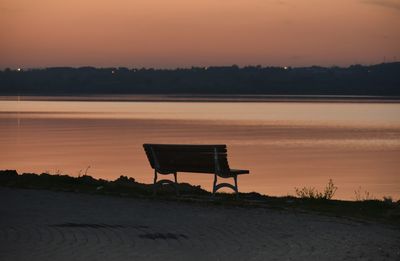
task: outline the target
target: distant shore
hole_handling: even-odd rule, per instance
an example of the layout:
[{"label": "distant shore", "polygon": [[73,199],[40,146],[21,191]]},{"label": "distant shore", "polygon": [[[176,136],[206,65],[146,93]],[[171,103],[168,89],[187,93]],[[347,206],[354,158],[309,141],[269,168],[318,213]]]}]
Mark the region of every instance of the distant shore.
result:
[{"label": "distant shore", "polygon": [[248,66],[240,67],[236,65],[222,66],[197,67],[169,69],[153,68],[128,68],[120,67],[98,68],[89,66],[79,67],[20,68],[16,70],[7,69],[0,72],[0,94],[7,95],[100,95],[104,94],[117,95],[123,94],[134,95],[138,94],[151,96],[161,94],[169,97],[173,101],[187,100],[194,101],[202,101],[212,99],[216,101],[236,101],[251,101],[257,96],[264,96],[260,101],[292,101],[292,97],[306,95],[300,100],[312,101],[315,96],[331,96],[336,100],[352,96],[351,100],[360,100],[355,97],[370,96],[391,97],[396,100],[400,95],[400,80],[399,76],[400,62],[390,62],[381,64],[363,65],[356,64],[348,67],[332,67],[310,66],[306,67],[256,66]]},{"label": "distant shore", "polygon": [[109,101],[116,102],[251,102],[308,102],[341,103],[400,103],[400,96],[368,96],[346,95],[188,95],[182,94],[172,95],[156,94],[150,95],[146,94],[140,95],[123,94],[119,95],[103,95],[98,94],[94,95],[12,95],[0,96],[0,101],[85,101],[100,101],[105,102]]}]

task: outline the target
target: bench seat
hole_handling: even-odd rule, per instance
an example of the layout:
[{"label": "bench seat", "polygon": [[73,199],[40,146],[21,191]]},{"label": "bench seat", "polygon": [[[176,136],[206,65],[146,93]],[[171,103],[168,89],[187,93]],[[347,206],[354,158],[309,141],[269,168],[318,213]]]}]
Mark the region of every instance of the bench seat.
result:
[{"label": "bench seat", "polygon": [[230,174],[235,175],[248,174],[251,172],[248,170],[234,169],[230,169]]}]

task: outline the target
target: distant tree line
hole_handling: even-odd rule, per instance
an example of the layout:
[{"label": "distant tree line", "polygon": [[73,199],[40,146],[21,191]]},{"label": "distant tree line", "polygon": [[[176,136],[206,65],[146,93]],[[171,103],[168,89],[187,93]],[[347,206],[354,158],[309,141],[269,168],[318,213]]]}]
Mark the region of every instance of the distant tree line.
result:
[{"label": "distant tree line", "polygon": [[400,96],[400,62],[367,66],[355,65],[346,68],[336,67],[325,68],[316,66],[299,68],[250,66],[244,67],[239,67],[235,65],[226,67],[194,67],[186,69],[151,69],[105,68],[83,67],[78,68],[62,67],[57,67],[41,69],[15,70],[6,69],[0,72],[0,95],[57,95],[80,94],[254,94],[277,95],[363,95]]}]

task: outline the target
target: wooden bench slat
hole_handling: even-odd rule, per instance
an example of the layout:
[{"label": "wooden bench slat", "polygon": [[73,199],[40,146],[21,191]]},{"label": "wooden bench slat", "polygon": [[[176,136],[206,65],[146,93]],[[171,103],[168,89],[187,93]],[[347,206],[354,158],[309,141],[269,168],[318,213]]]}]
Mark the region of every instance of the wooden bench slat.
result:
[{"label": "wooden bench slat", "polygon": [[[154,152],[161,157],[172,157],[185,156],[190,157],[188,156],[209,157],[214,157],[214,152],[204,152],[188,151],[182,150],[184,151],[178,151],[170,150],[172,151],[164,150],[159,150],[155,149]],[[217,152],[218,157],[225,158],[227,157],[227,153],[221,153]]]},{"label": "wooden bench slat", "polygon": [[[184,172],[189,169],[193,172],[199,172],[214,173],[216,169],[215,170],[215,165],[212,159],[205,161],[200,160],[198,161],[181,161],[183,160],[175,161],[169,161],[162,159],[164,160],[159,160],[159,168],[162,169],[175,169],[175,170],[180,172]],[[219,161],[221,170],[229,170],[229,166],[227,165],[227,161],[223,162],[224,161]]]},{"label": "wooden bench slat", "polygon": [[143,145],[145,149],[151,149],[151,148],[159,150],[168,150],[170,151],[175,150],[180,151],[187,150],[206,151],[214,151],[215,147],[219,152],[227,152],[226,145],[180,145],[152,144],[145,144]]},{"label": "wooden bench slat", "polygon": [[[158,153],[165,153],[173,155],[176,154],[188,154],[186,153],[193,154],[214,155],[214,150],[206,150],[202,151],[198,150],[194,151],[194,149],[181,149],[183,150],[173,149],[169,150],[165,148],[159,149],[161,148],[153,148],[153,151],[157,152]],[[227,155],[227,151],[217,151],[218,155]],[[151,152],[152,150],[145,150]]]},{"label": "wooden bench slat", "polygon": [[224,144],[158,144],[146,143],[142,145],[145,147],[151,146],[152,147],[166,147],[170,148],[177,147],[193,147],[197,149],[198,148],[215,148],[215,147],[220,148],[224,148],[228,147]]}]

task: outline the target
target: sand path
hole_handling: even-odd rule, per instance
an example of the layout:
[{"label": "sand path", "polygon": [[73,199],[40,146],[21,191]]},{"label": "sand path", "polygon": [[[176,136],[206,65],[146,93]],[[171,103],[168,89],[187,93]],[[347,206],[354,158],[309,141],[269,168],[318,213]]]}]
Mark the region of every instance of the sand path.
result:
[{"label": "sand path", "polygon": [[400,260],[400,230],[389,226],[351,221],[345,219],[260,208],[247,208],[197,205],[192,203],[169,202],[57,192],[0,188],[0,260],[196,260]]}]

